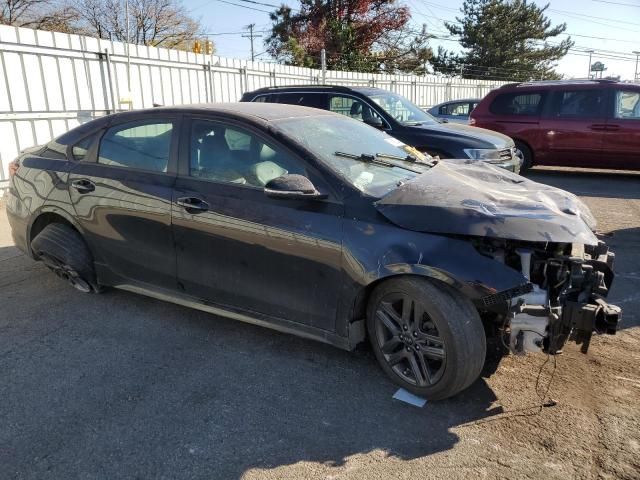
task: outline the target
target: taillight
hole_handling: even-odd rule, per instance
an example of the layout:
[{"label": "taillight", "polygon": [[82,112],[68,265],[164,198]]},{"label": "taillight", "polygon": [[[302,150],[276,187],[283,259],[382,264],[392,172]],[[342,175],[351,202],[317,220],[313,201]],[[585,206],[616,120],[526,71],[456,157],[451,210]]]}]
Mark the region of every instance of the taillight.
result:
[{"label": "taillight", "polygon": [[16,173],[17,172],[20,165],[20,163],[18,159],[16,159],[11,162],[10,162],[8,166],[9,178],[13,177]]},{"label": "taillight", "polygon": [[468,124],[472,126],[476,124],[476,122],[475,118],[471,117],[470,116]]}]

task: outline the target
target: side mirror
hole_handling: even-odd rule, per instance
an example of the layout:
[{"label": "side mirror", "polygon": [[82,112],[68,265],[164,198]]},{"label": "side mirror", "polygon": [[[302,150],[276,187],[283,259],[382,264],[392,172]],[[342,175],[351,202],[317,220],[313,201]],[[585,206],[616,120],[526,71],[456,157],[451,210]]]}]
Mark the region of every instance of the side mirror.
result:
[{"label": "side mirror", "polygon": [[382,121],[379,117],[378,117],[373,116],[366,119],[364,119],[364,123],[378,129],[383,129],[384,125]]},{"label": "side mirror", "polygon": [[442,123],[449,123],[449,120],[446,118],[441,118],[440,121]]},{"label": "side mirror", "polygon": [[271,198],[282,199],[317,199],[326,198],[326,195],[319,192],[308,178],[302,175],[292,174],[286,174],[271,180],[265,185],[264,190],[265,195]]}]

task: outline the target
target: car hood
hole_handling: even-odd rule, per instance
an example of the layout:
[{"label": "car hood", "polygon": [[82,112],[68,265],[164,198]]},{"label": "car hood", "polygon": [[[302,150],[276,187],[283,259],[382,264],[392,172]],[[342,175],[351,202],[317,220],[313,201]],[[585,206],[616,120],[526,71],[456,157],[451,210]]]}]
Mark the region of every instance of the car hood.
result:
[{"label": "car hood", "polygon": [[428,124],[409,126],[406,127],[417,132],[424,131],[435,132],[450,135],[457,135],[461,137],[470,137],[476,140],[488,143],[499,149],[513,146],[514,142],[511,138],[503,134],[490,130],[461,124],[451,123],[440,123],[432,124]]},{"label": "car hood", "polygon": [[409,230],[445,234],[455,234],[527,241],[570,243],[596,245],[598,241],[593,232],[597,223],[588,208],[575,195],[560,189],[531,181],[525,178],[483,162],[450,162],[441,160],[436,166],[397,188],[376,202],[375,206],[381,214],[394,224]]}]

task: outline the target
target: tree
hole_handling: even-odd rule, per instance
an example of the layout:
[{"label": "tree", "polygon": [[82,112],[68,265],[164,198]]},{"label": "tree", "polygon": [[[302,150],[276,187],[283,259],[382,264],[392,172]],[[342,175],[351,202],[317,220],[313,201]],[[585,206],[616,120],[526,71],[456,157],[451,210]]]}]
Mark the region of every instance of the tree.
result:
[{"label": "tree", "polygon": [[178,0],[129,0],[129,35],[127,36],[126,16],[122,0],[71,0],[71,4],[65,0],[0,0],[0,23],[40,29],[82,34],[107,39],[122,41],[128,40],[132,43],[156,46],[187,49],[198,36],[201,29],[199,22],[191,17]]},{"label": "tree", "polygon": [[544,13],[549,6],[540,7],[525,0],[465,0],[461,10],[463,18],[456,18],[457,23],[445,23],[446,27],[452,35],[459,36],[461,45],[465,50],[460,56],[440,48],[431,62],[436,71],[448,74],[460,74],[466,78],[487,78],[520,81],[535,79],[555,79],[560,77],[554,70],[557,61],[563,57],[574,44],[570,37],[553,44],[547,40],[557,36],[566,31],[566,23],[552,27],[551,22]]},{"label": "tree", "polygon": [[428,47],[428,36],[425,31],[419,32],[412,31],[407,24],[411,17],[407,7],[399,6],[392,0],[300,0],[300,8],[295,14],[289,6],[284,5],[270,15],[273,25],[272,33],[266,40],[267,52],[278,60],[288,64],[316,68],[320,66],[320,51],[325,48],[328,68],[366,72],[393,71],[406,71],[423,72],[425,63],[431,57],[431,51]]},{"label": "tree", "polygon": [[[67,24],[74,16],[70,9],[63,7],[59,7],[50,0],[0,0],[0,24],[19,26],[32,28],[47,29],[58,24]],[[61,31],[68,31],[64,26]]]},{"label": "tree", "polygon": [[129,31],[127,36],[127,29],[125,11],[121,0],[75,0],[72,6],[77,15],[78,19],[75,25],[80,32],[85,34],[113,40],[124,41],[128,39],[132,43],[173,48],[183,48],[198,37],[201,28],[198,21],[189,16],[187,11],[178,0],[129,0]]}]

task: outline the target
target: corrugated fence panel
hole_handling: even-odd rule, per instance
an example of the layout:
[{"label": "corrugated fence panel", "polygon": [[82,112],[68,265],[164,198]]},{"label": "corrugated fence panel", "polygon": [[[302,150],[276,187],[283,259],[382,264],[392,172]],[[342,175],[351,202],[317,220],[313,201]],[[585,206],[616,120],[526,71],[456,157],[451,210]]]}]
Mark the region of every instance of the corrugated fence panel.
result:
[{"label": "corrugated fence panel", "polygon": [[[0,182],[6,180],[8,164],[24,148],[43,143],[95,117],[132,108],[149,108],[155,105],[174,105],[207,102],[237,102],[245,92],[269,86],[321,84],[322,71],[265,62],[257,62],[130,44],[130,61],[127,60],[127,44],[69,34],[0,26]],[[488,91],[504,82],[490,83],[431,75],[421,76],[376,74],[338,71],[326,71],[326,84],[353,86],[375,86],[393,91],[424,107],[452,99],[484,96]]]}]

